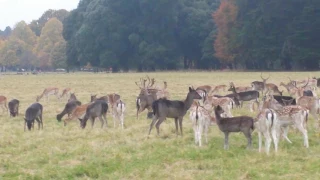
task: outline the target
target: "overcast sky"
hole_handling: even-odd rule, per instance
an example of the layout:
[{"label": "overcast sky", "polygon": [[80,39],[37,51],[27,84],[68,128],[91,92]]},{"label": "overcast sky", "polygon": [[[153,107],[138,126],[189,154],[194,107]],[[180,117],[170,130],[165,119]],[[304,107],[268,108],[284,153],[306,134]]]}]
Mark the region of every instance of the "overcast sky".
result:
[{"label": "overcast sky", "polygon": [[76,8],[78,4],[79,0],[0,0],[0,30],[4,30],[6,26],[9,26],[13,28],[14,25],[18,22],[23,20],[29,23],[33,20],[40,18],[41,16],[46,10],[51,9],[57,10],[58,9],[64,9],[68,10],[68,11]]}]

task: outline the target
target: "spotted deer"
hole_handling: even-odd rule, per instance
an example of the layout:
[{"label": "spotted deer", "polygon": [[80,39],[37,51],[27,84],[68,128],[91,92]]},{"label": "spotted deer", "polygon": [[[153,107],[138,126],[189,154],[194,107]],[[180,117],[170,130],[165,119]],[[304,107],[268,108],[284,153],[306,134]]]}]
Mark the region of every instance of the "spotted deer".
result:
[{"label": "spotted deer", "polygon": [[36,101],[37,102],[39,102],[42,97],[43,99],[43,96],[45,96],[47,101],[49,101],[49,96],[52,95],[56,96],[58,100],[59,98],[59,93],[58,95],[59,91],[59,88],[53,87],[48,87],[50,88],[45,88],[43,92],[40,96],[37,96]]},{"label": "spotted deer", "polygon": [[223,109],[224,113],[220,115],[223,117],[233,117],[232,113],[231,112],[231,108],[232,110],[235,106],[235,103],[231,98],[227,97],[223,97],[219,98],[212,96],[208,96],[204,104],[207,105],[212,108],[215,106],[215,107],[219,105],[222,109]]},{"label": "spotted deer", "polygon": [[318,115],[319,110],[320,106],[320,102],[319,98],[315,97],[305,96],[303,96],[297,99],[297,105],[299,105],[309,110],[310,113],[313,117],[318,123],[318,126],[315,127],[319,128],[320,127],[320,123]]},{"label": "spotted deer", "polygon": [[202,106],[197,102],[194,102],[191,107],[189,116],[191,121],[193,125],[194,134],[195,138],[195,144],[201,146],[202,146],[202,134],[204,133],[205,138],[205,142],[208,143],[207,133],[208,133],[209,126],[215,122],[215,118],[214,115],[211,114],[209,110]]},{"label": "spotted deer", "polygon": [[[283,137],[290,143],[292,143],[287,136],[289,125],[294,125],[302,134],[304,138],[304,146],[308,148],[309,146],[307,128],[307,126],[308,110],[305,108],[297,105],[283,106],[274,99],[272,95],[268,94],[264,97],[263,108],[269,108],[275,110],[276,113],[281,127],[284,129]],[[277,133],[280,134],[280,128]]]},{"label": "spotted deer", "polygon": [[221,91],[226,92],[227,85],[217,85],[213,90],[213,92],[217,93]]}]

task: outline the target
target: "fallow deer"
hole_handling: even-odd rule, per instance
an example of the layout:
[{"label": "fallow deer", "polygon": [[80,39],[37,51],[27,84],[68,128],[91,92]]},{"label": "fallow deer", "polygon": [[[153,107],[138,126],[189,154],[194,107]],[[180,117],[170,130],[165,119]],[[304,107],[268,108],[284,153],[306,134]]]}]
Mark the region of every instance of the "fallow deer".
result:
[{"label": "fallow deer", "polygon": [[26,111],[24,121],[25,119],[24,130],[25,132],[27,126],[29,132],[33,126],[34,128],[34,121],[36,120],[38,123],[38,129],[40,129],[40,124],[42,129],[43,129],[43,118],[42,120],[43,106],[39,103],[34,103],[28,107]]},{"label": "fallow deer", "polygon": [[[269,108],[275,110],[276,113],[279,120],[280,126],[284,128],[284,132],[283,135],[286,140],[290,143],[292,143],[287,136],[289,125],[293,125],[303,134],[304,138],[304,146],[308,148],[309,146],[307,129],[307,125],[308,111],[307,109],[297,105],[285,106],[283,106],[274,99],[272,95],[269,94],[268,93],[264,99],[263,106],[263,108]],[[280,129],[278,133],[279,135],[280,133]]]},{"label": "fallow deer", "polygon": [[259,142],[259,152],[261,152],[262,144],[262,134],[265,138],[265,150],[268,155],[270,151],[271,140],[272,142],[270,134],[272,135],[272,137],[274,144],[275,152],[277,152],[278,148],[278,134],[277,134],[279,127],[278,128],[279,125],[276,112],[274,110],[270,109],[261,109],[256,118],[254,125],[258,132]]},{"label": "fallow deer", "polygon": [[83,128],[83,130],[86,126],[86,123],[88,119],[90,119],[92,124],[92,128],[93,128],[95,120],[98,117],[100,119],[101,123],[101,128],[103,128],[105,122],[107,128],[107,121],[106,114],[108,110],[108,105],[106,101],[102,100],[96,100],[87,107],[85,117],[84,115],[83,119],[79,118],[81,128]]},{"label": "fallow deer", "polygon": [[231,98],[227,97],[223,97],[219,98],[213,96],[209,96],[206,98],[205,105],[210,105],[206,107],[211,107],[212,109],[215,105],[215,107],[219,105],[224,111],[224,113],[223,117],[233,117],[232,113],[231,112],[231,108],[232,110],[234,106],[235,108],[235,103]]},{"label": "fallow deer", "polygon": [[81,105],[81,102],[76,100],[77,101],[71,101],[67,103],[66,104],[64,109],[61,113],[56,116],[56,119],[60,122],[63,116],[67,114],[68,116],[69,117],[76,108],[76,107]]},{"label": "fallow deer", "polygon": [[53,87],[48,87],[50,88],[45,88],[43,92],[40,96],[37,96],[36,101],[37,102],[39,102],[42,97],[45,96],[47,101],[49,101],[49,96],[52,95],[56,96],[58,100],[59,98],[59,94],[58,96],[59,90],[59,88]]},{"label": "fallow deer", "polygon": [[226,91],[227,85],[219,85],[215,86],[215,88],[213,90],[213,92],[217,93],[221,91],[221,89],[224,93]]},{"label": "fallow deer", "polygon": [[266,81],[270,78],[270,73],[268,77],[269,78],[263,78],[262,76],[262,72],[260,76],[263,81],[262,82],[260,81],[254,81],[251,83],[252,89],[252,90],[261,91],[262,94],[262,96],[265,90]]},{"label": "fallow deer", "polygon": [[215,87],[208,85],[203,85],[198,87],[197,86],[196,90],[202,90],[206,91],[208,95],[211,95],[212,92],[213,94],[213,92],[215,88]]},{"label": "fallow deer", "polygon": [[77,97],[76,97],[75,93],[71,93],[69,98],[68,101],[68,102],[73,101],[77,101]]},{"label": "fallow deer", "polygon": [[19,115],[19,102],[20,104],[19,100],[15,99],[11,99],[13,100],[9,101],[8,105],[10,114],[10,117],[15,117]]},{"label": "fallow deer", "polygon": [[248,141],[247,148],[251,148],[252,144],[252,139],[251,134],[254,129],[254,120],[252,117],[246,116],[231,117],[223,118],[222,119],[221,114],[225,112],[223,110],[220,106],[216,106],[214,110],[216,119],[216,123],[221,131],[224,132],[225,136],[224,149],[229,149],[228,137],[230,132],[242,132],[246,137]]},{"label": "fallow deer", "polygon": [[272,94],[277,94],[281,96],[282,96],[283,91],[280,91],[278,88],[278,86],[272,83],[266,83],[265,86],[265,90],[274,93]]},{"label": "fallow deer", "polygon": [[114,123],[114,127],[116,127],[117,120],[121,126],[123,130],[124,126],[124,116],[126,108],[125,104],[122,100],[118,100],[112,107],[113,109],[112,111]]},{"label": "fallow deer", "polygon": [[319,118],[317,114],[320,107],[320,102],[319,98],[315,97],[305,96],[303,96],[297,99],[297,105],[299,105],[309,110],[309,112],[318,123],[318,126],[315,126],[319,128],[320,126]]},{"label": "fallow deer", "polygon": [[71,94],[70,90],[71,92],[71,88],[66,88],[64,89],[63,89],[62,93],[59,98],[61,98],[59,99],[66,98],[64,99],[69,98],[67,97],[71,95]]},{"label": "fallow deer", "polygon": [[0,95],[0,105],[3,111],[4,112],[8,112],[7,102],[7,98],[4,96]]},{"label": "fallow deer", "polygon": [[190,114],[189,116],[191,121],[192,121],[195,138],[195,144],[201,146],[202,146],[202,133],[204,133],[206,143],[208,143],[207,133],[210,125],[215,122],[215,117],[212,115],[211,114],[209,110],[202,106],[200,106],[200,104],[196,102],[194,102],[191,107],[190,110]]},{"label": "fallow deer", "polygon": [[232,81],[230,84],[230,89],[229,87],[228,91],[232,91],[234,95],[239,101],[240,103],[241,101],[241,106],[242,108],[243,101],[248,101],[250,102],[249,107],[250,107],[250,111],[254,111],[253,110],[254,103],[256,103],[258,107],[259,105],[258,99],[259,97],[259,92],[255,90],[251,91],[241,92],[238,93],[236,90],[234,85]]},{"label": "fallow deer", "polygon": [[160,131],[159,132],[159,128],[162,122],[167,118],[174,118],[175,120],[176,133],[178,136],[178,126],[180,126],[181,135],[183,135],[182,128],[182,124],[183,118],[187,111],[191,106],[193,102],[194,99],[201,99],[201,97],[193,88],[189,87],[189,91],[185,100],[183,101],[173,101],[165,99],[159,99],[153,102],[152,107],[154,116],[152,121],[150,125],[149,134],[150,135],[152,129],[155,123],[156,123],[157,134],[159,135]]},{"label": "fallow deer", "polygon": [[64,119],[64,126],[68,125],[66,124],[69,123],[71,121],[77,120],[80,119],[78,118],[83,119],[84,116],[86,112],[87,107],[92,103],[86,103],[88,104],[81,105],[76,107],[74,111],[72,112],[70,116]]}]

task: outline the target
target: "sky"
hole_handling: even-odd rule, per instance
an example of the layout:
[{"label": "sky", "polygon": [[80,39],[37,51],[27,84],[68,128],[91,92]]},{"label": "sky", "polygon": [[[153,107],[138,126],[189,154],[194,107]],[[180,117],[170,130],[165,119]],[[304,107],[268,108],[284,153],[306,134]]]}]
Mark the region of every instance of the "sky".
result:
[{"label": "sky", "polygon": [[49,9],[55,9],[53,10],[61,9],[65,9],[69,11],[76,8],[78,4],[79,0],[0,0],[0,30],[4,30],[9,25],[12,29],[16,23],[22,21],[23,19],[26,23],[30,23],[33,20],[39,19],[44,12]]}]

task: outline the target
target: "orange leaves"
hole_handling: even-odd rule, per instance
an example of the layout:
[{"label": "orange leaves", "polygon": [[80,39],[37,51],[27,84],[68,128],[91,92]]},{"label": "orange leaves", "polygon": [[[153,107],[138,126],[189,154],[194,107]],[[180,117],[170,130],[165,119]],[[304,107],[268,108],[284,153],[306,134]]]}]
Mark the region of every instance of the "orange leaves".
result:
[{"label": "orange leaves", "polygon": [[228,62],[232,62],[234,60],[234,56],[235,56],[232,52],[231,42],[232,38],[232,29],[236,24],[238,9],[236,5],[230,0],[223,0],[220,5],[219,9],[212,15],[217,27],[218,34],[217,35],[215,42],[214,41],[215,56],[220,59]]}]

